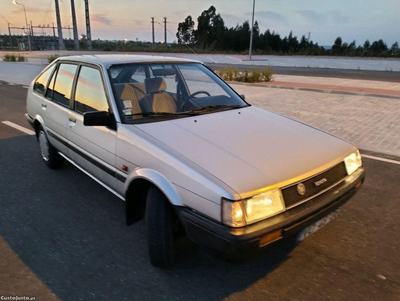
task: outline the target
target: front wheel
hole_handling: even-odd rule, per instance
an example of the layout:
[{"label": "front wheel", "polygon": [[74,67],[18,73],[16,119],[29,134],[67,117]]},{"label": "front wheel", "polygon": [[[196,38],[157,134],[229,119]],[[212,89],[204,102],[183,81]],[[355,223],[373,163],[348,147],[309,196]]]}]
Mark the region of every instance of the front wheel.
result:
[{"label": "front wheel", "polygon": [[147,195],[146,210],[146,227],[149,253],[151,264],[156,267],[168,267],[172,265],[174,260],[174,237],[172,213],[173,209],[164,194],[156,187],[152,186],[149,190]]},{"label": "front wheel", "polygon": [[57,169],[61,167],[63,163],[64,159],[59,155],[56,149],[52,146],[48,140],[47,136],[42,127],[40,127],[37,133],[37,138],[39,143],[41,154],[41,156],[44,162],[49,168],[53,169]]}]

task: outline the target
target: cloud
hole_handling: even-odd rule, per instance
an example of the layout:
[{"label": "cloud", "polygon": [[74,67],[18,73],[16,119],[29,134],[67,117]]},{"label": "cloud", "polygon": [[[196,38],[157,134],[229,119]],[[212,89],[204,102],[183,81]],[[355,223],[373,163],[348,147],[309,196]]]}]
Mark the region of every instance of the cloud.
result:
[{"label": "cloud", "polygon": [[[32,13],[45,13],[47,12],[46,9],[40,8],[30,7],[26,7],[26,10],[27,14]],[[9,12],[11,14],[21,14],[19,13],[23,12],[23,7],[19,7],[19,6]]]},{"label": "cloud", "polygon": [[109,26],[113,25],[113,21],[111,20],[103,14],[92,14],[90,17],[91,21],[101,23],[106,25]]},{"label": "cloud", "polygon": [[[287,17],[279,13],[278,13],[271,11],[256,11],[255,14],[255,20],[256,18],[259,22],[262,21],[272,21],[278,23],[288,22],[287,21]],[[251,16],[252,13],[247,13],[245,14]]]},{"label": "cloud", "polygon": [[[245,20],[246,22],[245,18],[236,15],[221,13],[221,16],[224,21],[226,27],[236,26],[238,24],[242,24]],[[197,23],[197,18],[196,21]]]},{"label": "cloud", "polygon": [[327,14],[327,15],[332,22],[337,23],[346,23],[350,21],[350,17],[346,15],[339,11],[335,10],[330,10]]},{"label": "cloud", "polygon": [[143,25],[143,21],[141,20],[134,19],[136,20],[133,20],[135,25],[138,26],[142,26]]},{"label": "cloud", "polygon": [[317,13],[316,11],[310,10],[297,10],[299,11],[295,11],[302,16],[304,18],[310,23],[317,24],[321,25],[326,23],[329,22],[333,24],[341,24],[349,22],[350,20],[349,16],[339,11],[335,10],[331,10],[325,13]]},{"label": "cloud", "polygon": [[325,23],[325,19],[326,20],[322,14],[318,14],[318,13],[312,10],[298,10],[296,12],[306,19],[308,22],[313,23],[317,23],[322,24],[320,23]]}]

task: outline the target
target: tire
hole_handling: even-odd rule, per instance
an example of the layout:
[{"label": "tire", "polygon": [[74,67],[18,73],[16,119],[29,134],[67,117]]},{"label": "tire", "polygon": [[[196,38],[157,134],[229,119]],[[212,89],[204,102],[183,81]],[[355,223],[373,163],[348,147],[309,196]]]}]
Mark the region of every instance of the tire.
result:
[{"label": "tire", "polygon": [[37,133],[37,138],[40,148],[41,155],[42,159],[47,166],[52,169],[59,169],[63,165],[64,159],[64,158],[59,155],[57,149],[52,146],[50,142],[49,142],[46,134],[41,126],[40,126]]},{"label": "tire", "polygon": [[146,208],[146,228],[149,254],[151,263],[154,267],[171,267],[174,261],[174,237],[172,212],[174,210],[165,196],[156,186],[150,187],[147,195]]}]

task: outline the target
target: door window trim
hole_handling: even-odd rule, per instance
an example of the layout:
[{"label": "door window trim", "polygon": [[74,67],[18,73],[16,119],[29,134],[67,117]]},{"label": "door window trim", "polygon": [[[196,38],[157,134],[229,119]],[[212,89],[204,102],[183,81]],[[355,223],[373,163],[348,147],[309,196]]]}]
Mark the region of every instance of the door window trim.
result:
[{"label": "door window trim", "polygon": [[[34,93],[45,98],[47,97],[45,97],[47,90],[48,86],[54,74],[54,73],[58,68],[58,61],[57,63],[51,64],[48,66],[41,72],[35,78],[33,82],[32,91]],[[52,68],[54,67],[49,77],[45,86],[45,89],[43,94],[40,93],[35,90],[34,87],[35,84],[39,78],[41,76],[47,71],[51,68]]]},{"label": "door window trim", "polygon": [[70,107],[71,111],[72,111],[83,116],[83,114],[79,112],[74,109],[75,100],[76,88],[80,72],[82,67],[86,67],[98,70],[100,73],[101,78],[103,86],[103,88],[106,98],[109,109],[110,114],[114,115],[113,109],[109,95],[105,79],[102,70],[101,66],[84,62],[80,62],[79,65],[78,69],[75,76],[72,88],[72,92],[71,96]]},{"label": "door window trim", "polygon": [[[71,101],[74,90],[74,84],[78,70],[79,70],[79,65],[77,62],[69,61],[58,61],[56,66],[53,71],[51,76],[49,78],[48,82],[46,86],[45,92],[43,96],[46,100],[51,102],[54,104],[70,109],[71,105]],[[53,94],[51,98],[47,98],[46,96],[49,84],[55,75],[54,86],[56,83],[59,69],[62,63],[63,64],[75,65],[77,66],[71,88],[70,97],[68,106],[53,100],[54,93]],[[54,91],[54,87],[53,86],[53,91]],[[54,73],[57,72],[57,74]]]}]

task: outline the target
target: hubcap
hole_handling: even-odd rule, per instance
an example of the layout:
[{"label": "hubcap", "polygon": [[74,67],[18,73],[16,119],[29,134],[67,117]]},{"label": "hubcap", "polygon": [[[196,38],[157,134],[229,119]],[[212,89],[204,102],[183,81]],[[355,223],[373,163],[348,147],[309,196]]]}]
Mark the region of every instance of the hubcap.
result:
[{"label": "hubcap", "polygon": [[50,160],[49,159],[49,146],[47,138],[44,132],[42,131],[40,131],[39,134],[39,143],[41,151],[42,158],[46,161]]}]

